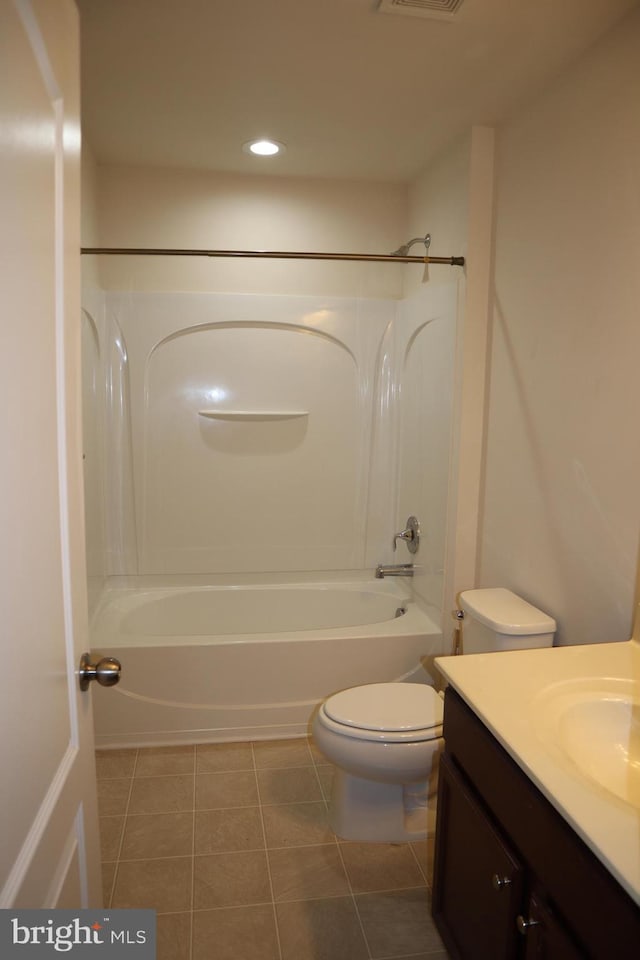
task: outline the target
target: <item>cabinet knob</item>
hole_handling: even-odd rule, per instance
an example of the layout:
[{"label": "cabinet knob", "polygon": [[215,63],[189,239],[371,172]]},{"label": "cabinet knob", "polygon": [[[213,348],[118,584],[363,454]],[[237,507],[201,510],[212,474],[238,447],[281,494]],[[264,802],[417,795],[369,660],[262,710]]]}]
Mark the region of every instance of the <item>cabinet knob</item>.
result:
[{"label": "cabinet knob", "polygon": [[529,928],[540,925],[540,921],[531,919],[526,919],[521,915],[519,915],[516,920],[516,924],[518,931],[521,935],[526,936],[528,932]]},{"label": "cabinet knob", "polygon": [[507,877],[501,877],[497,874],[494,874],[492,878],[492,885],[495,891],[499,891],[512,883],[511,878]]}]

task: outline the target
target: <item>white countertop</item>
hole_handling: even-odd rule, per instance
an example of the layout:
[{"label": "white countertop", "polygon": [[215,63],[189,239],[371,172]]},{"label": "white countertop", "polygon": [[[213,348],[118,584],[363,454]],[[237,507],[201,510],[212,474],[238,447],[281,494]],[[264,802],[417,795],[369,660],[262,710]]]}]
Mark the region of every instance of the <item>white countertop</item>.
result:
[{"label": "white countertop", "polygon": [[631,690],[635,704],[640,702],[640,644],[634,641],[436,658],[436,664],[444,677],[476,713],[506,750],[609,870],[635,901],[640,904],[640,808],[618,797],[584,773],[553,739],[553,707],[555,694],[578,685],[582,688],[605,689],[624,683],[627,691]]}]

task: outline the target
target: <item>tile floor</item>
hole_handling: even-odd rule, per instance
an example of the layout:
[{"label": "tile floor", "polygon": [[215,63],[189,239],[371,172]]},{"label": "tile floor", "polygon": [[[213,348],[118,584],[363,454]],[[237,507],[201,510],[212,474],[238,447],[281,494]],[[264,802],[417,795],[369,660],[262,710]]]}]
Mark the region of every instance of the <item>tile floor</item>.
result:
[{"label": "tile floor", "polygon": [[383,960],[399,958],[442,960],[448,957],[430,917],[429,842],[397,845],[339,841],[327,825],[327,805],[333,769],[307,740],[97,751],[97,761],[105,905],[115,908],[152,908],[158,911],[158,960]]}]

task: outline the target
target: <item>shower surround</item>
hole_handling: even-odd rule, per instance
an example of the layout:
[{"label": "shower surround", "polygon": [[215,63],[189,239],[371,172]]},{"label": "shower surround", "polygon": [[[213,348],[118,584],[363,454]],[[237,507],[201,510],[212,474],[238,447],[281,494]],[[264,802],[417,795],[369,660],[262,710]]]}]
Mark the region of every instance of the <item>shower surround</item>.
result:
[{"label": "shower surround", "polygon": [[[96,732],[100,743],[166,743],[189,740],[243,738],[242,723],[230,733],[226,722],[206,726],[201,716],[181,724],[191,708],[171,694],[165,679],[139,699],[128,729],[115,720],[139,672],[138,659],[148,659],[155,647],[176,648],[167,670],[184,672],[174,689],[206,685],[207,671],[218,688],[223,660],[239,706],[244,700],[237,679],[260,673],[263,700],[281,705],[284,719],[275,736],[299,735],[303,715],[287,713],[289,703],[302,702],[307,716],[318,700],[345,685],[423,673],[421,662],[441,652],[441,597],[451,425],[452,375],[456,325],[456,285],[428,286],[406,300],[205,293],[105,293],[84,312],[90,345],[86,351],[85,416],[93,431],[104,428],[104,444],[87,443],[87,530],[104,530],[102,549],[91,546],[94,578],[106,587],[93,612],[93,646],[105,655],[113,651],[123,660],[122,684],[97,703]],[[372,595],[375,564],[409,557],[391,552],[391,534],[410,512],[420,516],[424,530],[411,595],[405,597],[412,615],[399,628],[392,599],[383,629],[362,610],[347,624],[331,623],[322,660],[337,664],[310,695],[304,675],[316,667],[285,641],[319,639],[310,611],[292,631],[284,618],[273,630],[233,629],[217,624],[214,602],[207,631],[177,626],[171,642],[165,629],[146,631],[142,643],[113,621],[111,634],[103,629],[114,608],[131,602],[131,591],[162,589],[196,597],[193,586],[247,590],[270,578],[283,615],[302,582],[315,583],[316,597],[330,585],[356,583]],[[254,718],[245,725],[251,738],[274,737],[273,721],[267,718],[262,733]],[[201,662],[203,644],[219,651],[231,643],[237,652]],[[269,698],[270,674],[288,676],[282,690]],[[146,700],[155,704],[146,716],[139,706]],[[167,708],[164,722],[156,710],[163,702]],[[247,592],[245,602],[250,605],[259,594]],[[414,639],[399,645],[398,634]]]}]

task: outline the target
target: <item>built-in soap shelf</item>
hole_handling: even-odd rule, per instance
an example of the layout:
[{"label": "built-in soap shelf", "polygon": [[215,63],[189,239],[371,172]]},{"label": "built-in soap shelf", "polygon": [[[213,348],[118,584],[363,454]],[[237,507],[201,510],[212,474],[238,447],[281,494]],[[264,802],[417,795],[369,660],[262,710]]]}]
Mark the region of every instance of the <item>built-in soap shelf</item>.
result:
[{"label": "built-in soap shelf", "polygon": [[253,410],[224,410],[211,409],[207,410],[199,410],[198,415],[205,418],[210,419],[226,421],[269,421],[293,419],[305,417],[309,416],[308,411],[284,410]]}]

